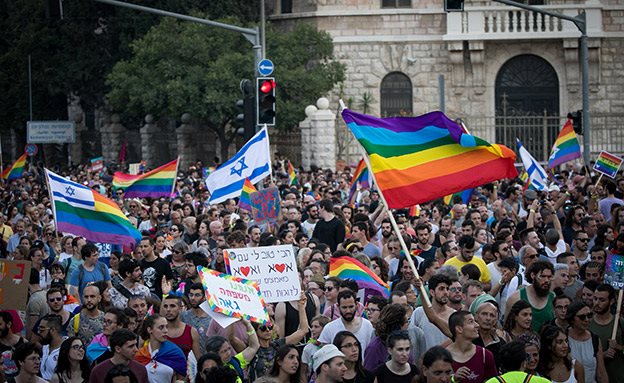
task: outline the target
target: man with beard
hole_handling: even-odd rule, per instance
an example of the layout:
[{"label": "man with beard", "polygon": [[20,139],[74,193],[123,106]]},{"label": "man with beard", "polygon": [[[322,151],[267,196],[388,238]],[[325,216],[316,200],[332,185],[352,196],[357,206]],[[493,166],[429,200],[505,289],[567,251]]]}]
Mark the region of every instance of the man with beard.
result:
[{"label": "man with beard", "polygon": [[143,273],[143,279],[150,292],[155,294],[158,298],[163,295],[162,288],[162,279],[166,278],[167,282],[173,280],[173,274],[169,263],[164,259],[157,256],[154,251],[154,240],[150,237],[145,236],[140,240],[139,248],[143,257],[141,261],[141,269]]},{"label": "man with beard", "polygon": [[594,315],[589,327],[591,333],[597,335],[600,339],[603,349],[605,365],[610,382],[617,382],[624,374],[624,355],[621,350],[624,350],[624,335],[622,331],[624,327],[624,320],[619,319],[618,328],[615,340],[611,339],[612,332],[614,325],[615,316],[611,313],[611,308],[616,302],[615,290],[611,285],[605,284],[599,284],[593,295],[593,309]]},{"label": "man with beard", "polygon": [[337,347],[332,344],[327,344],[319,349],[312,357],[312,365],[316,376],[315,383],[336,383],[343,382],[344,376],[347,371],[347,367],[345,363],[345,356]]},{"label": "man with beard", "polygon": [[517,301],[522,300],[527,302],[531,306],[532,312],[532,330],[538,334],[543,324],[554,319],[554,314],[552,302],[555,295],[550,289],[554,273],[554,266],[548,261],[535,261],[528,269],[526,273],[526,278],[530,285],[520,289],[508,298],[505,316],[506,318],[511,308]]},{"label": "man with beard", "polygon": [[181,348],[187,358],[190,352],[191,350],[196,357],[201,354],[199,334],[196,329],[185,323],[180,320],[181,298],[174,295],[169,295],[164,298],[161,311],[166,319],[168,332],[166,338]]},{"label": "man with beard", "polygon": [[[378,243],[377,244],[379,248],[384,249],[392,235],[393,231],[392,226],[390,220],[386,218],[382,220],[380,228]],[[384,250],[384,256],[387,256],[386,252]]]},{"label": "man with beard", "polygon": [[324,328],[319,338],[320,342],[326,344],[332,343],[336,334],[341,331],[347,330],[353,333],[361,344],[361,350],[365,350],[371,340],[375,336],[375,331],[369,320],[356,315],[356,294],[350,290],[344,290],[339,293],[337,302],[340,313],[340,317],[328,323]]},{"label": "man with beard", "polygon": [[12,358],[13,353],[16,347],[26,342],[27,340],[18,334],[13,333],[12,329],[13,323],[13,318],[9,312],[5,311],[0,311],[0,370],[4,370],[4,374],[7,378],[16,376],[19,372],[17,366]]},{"label": "man with beard", "polygon": [[446,265],[454,266],[459,272],[463,266],[467,264],[473,264],[479,268],[481,275],[479,280],[482,284],[484,291],[489,291],[491,288],[491,280],[488,268],[484,261],[480,258],[473,256],[478,247],[473,237],[467,236],[462,236],[459,241],[460,254],[448,260],[445,264]]},{"label": "man with beard", "polygon": [[[258,226],[254,225],[253,225],[248,228],[248,230],[249,242],[247,246],[250,247],[258,247],[259,245],[260,238],[261,234],[261,230]],[[303,223],[302,226],[303,228]]]},{"label": "man with beard", "polygon": [[448,289],[449,290],[448,301],[448,306],[455,310],[459,310],[463,309],[463,304],[464,296],[462,292],[462,284],[457,280],[452,280],[452,282]]},{"label": "man with beard", "polygon": [[54,374],[55,369],[57,365],[61,343],[66,338],[61,335],[62,328],[61,317],[57,315],[50,314],[43,317],[39,327],[39,335],[41,339],[42,346],[41,369],[41,375],[44,379],[49,381]]},{"label": "man with beard", "polygon": [[574,233],[573,251],[572,251],[575,256],[580,267],[589,262],[590,258],[588,251],[588,243],[590,239],[587,233],[583,230],[579,230]]},{"label": "man with beard", "polygon": [[369,234],[368,225],[364,222],[355,222],[352,227],[351,238],[356,241],[360,243],[362,248],[361,252],[368,256],[370,258],[381,257],[382,254],[380,248],[376,246],[376,245],[369,241],[370,237]]},{"label": "man with beard", "polygon": [[[48,306],[50,310],[50,314],[61,316],[61,321],[64,333],[71,316],[70,312],[64,309],[64,292],[61,288],[57,287],[52,287],[46,292],[47,302]],[[35,330],[37,327],[35,325]]]},{"label": "man with beard", "polygon": [[99,288],[94,285],[87,285],[83,291],[83,304],[80,313],[76,314],[70,322],[69,335],[80,337],[83,343],[88,345],[97,334],[102,333],[103,329],[104,314],[98,307],[101,300],[101,294]]},{"label": "man with beard", "polygon": [[[428,285],[431,297],[432,308],[426,308],[433,311],[433,315],[443,322],[448,322],[449,317],[455,310],[448,306],[449,300],[449,288],[452,283],[451,279],[444,274],[438,273],[431,277]],[[420,306],[414,310],[411,319],[411,323],[420,328],[425,333],[426,349],[441,344],[449,339],[437,326],[433,324],[425,313],[424,307]]]},{"label": "man with beard", "polygon": [[128,300],[132,295],[136,295],[148,297],[151,294],[149,289],[145,286],[141,284],[142,280],[142,273],[140,265],[135,260],[125,259],[119,263],[118,271],[123,280],[110,289],[109,292],[112,305],[117,308],[122,309],[128,306]]},{"label": "man with beard", "polygon": [[431,229],[428,223],[421,223],[416,226],[415,231],[417,235],[417,248],[422,251],[417,255],[424,259],[434,259],[437,248],[429,244],[431,233]]},{"label": "man with beard", "polygon": [[212,320],[212,319],[200,306],[205,300],[205,291],[201,283],[192,283],[189,287],[189,291],[186,295],[189,301],[190,309],[185,311],[180,314],[180,320],[185,323],[196,329],[199,335],[200,345],[200,350],[205,350],[205,341],[208,335],[208,329]]},{"label": "man with beard", "polygon": [[201,278],[198,272],[197,267],[199,266],[204,267],[208,267],[209,263],[208,258],[199,252],[193,252],[185,254],[186,278],[184,281],[184,293],[188,296],[190,289],[193,284],[202,283]]}]

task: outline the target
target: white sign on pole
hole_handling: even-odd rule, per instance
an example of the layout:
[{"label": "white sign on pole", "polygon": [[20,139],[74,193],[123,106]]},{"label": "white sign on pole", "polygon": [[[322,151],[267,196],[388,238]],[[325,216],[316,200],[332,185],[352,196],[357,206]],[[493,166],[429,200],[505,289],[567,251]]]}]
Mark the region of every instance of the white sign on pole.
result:
[{"label": "white sign on pole", "polygon": [[282,302],[299,300],[301,291],[293,245],[282,245],[252,248],[241,248],[224,250],[224,258],[228,273],[236,277],[257,281],[265,302]]},{"label": "white sign on pole", "polygon": [[54,143],[58,144],[65,143],[75,143],[75,123],[68,121],[29,121],[27,124],[27,143],[32,143],[49,144]]}]

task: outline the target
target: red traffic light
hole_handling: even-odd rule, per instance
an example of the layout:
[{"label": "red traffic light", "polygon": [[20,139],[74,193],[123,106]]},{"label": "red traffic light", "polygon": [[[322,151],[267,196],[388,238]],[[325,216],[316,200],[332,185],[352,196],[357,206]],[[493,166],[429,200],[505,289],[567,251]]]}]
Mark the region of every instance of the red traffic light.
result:
[{"label": "red traffic light", "polygon": [[275,81],[271,79],[272,80],[266,80],[262,82],[259,88],[260,92],[263,93],[270,93],[274,88],[275,90]]}]

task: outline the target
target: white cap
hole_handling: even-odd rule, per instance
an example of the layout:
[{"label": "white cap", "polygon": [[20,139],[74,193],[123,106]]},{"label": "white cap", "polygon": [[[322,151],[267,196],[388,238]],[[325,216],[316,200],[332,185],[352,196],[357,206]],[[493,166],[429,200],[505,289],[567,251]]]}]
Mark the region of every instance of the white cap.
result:
[{"label": "white cap", "polygon": [[313,363],[312,364],[315,371],[323,364],[328,361],[336,357],[342,357],[346,356],[333,344],[329,344],[324,346],[315,353],[312,358]]}]

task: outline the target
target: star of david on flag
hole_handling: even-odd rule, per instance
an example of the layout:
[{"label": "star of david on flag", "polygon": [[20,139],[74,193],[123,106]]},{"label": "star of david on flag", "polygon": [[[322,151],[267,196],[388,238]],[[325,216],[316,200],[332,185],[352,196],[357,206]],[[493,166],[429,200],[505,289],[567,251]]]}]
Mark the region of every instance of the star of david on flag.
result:
[{"label": "star of david on flag", "polygon": [[518,151],[529,178],[530,182],[530,186],[536,190],[543,190],[548,184],[548,176],[546,172],[542,167],[535,159],[526,149],[522,144],[517,137],[517,140]]},{"label": "star of david on flag", "polygon": [[207,187],[211,194],[210,203],[212,204],[221,202],[231,198],[239,197],[243,188],[245,178],[248,178],[252,184],[256,184],[264,178],[270,175],[271,169],[269,142],[268,133],[266,127],[259,131],[239,150],[235,156],[231,158],[208,176],[205,182]]}]

